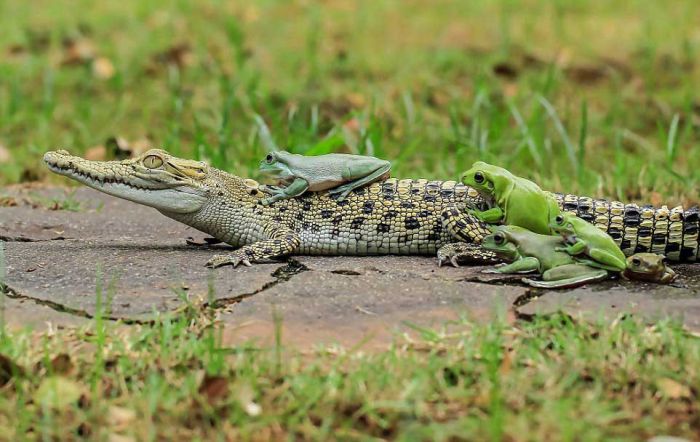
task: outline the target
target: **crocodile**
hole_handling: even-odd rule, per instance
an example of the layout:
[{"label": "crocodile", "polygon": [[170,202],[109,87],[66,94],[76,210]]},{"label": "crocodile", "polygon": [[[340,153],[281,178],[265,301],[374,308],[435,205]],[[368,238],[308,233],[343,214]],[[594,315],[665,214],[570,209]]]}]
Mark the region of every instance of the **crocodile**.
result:
[{"label": "crocodile", "polygon": [[[63,150],[46,152],[44,161],[50,170],[105,193],[155,208],[164,215],[210,235],[238,249],[227,255],[216,255],[206,264],[211,267],[262,262],[288,255],[440,255],[454,261],[457,254],[468,261],[491,263],[498,261],[496,257],[479,247],[481,240],[491,233],[488,225],[469,214],[469,209],[488,209],[488,203],[472,188],[458,182],[387,178],[354,190],[342,200],[326,192],[315,192],[265,205],[260,202],[268,196],[255,180],[238,177],[198,161],[178,158],[161,149],[152,149],[135,158],[118,161],[93,161],[74,156]],[[700,217],[697,209],[691,209],[642,206],[566,194],[554,194],[561,210],[571,212],[609,233],[627,256],[641,251],[661,254],[673,261],[696,261],[698,257],[698,232]]]}]

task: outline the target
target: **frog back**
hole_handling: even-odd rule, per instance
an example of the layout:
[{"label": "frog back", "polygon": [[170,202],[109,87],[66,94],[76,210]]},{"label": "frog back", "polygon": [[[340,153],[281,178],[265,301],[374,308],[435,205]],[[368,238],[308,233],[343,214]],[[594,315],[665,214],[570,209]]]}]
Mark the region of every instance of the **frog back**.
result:
[{"label": "frog back", "polygon": [[536,257],[540,262],[540,271],[542,272],[558,266],[575,263],[574,258],[565,252],[556,251],[556,247],[562,247],[563,243],[560,236],[546,235],[536,233],[529,231],[519,231],[511,235],[511,239],[516,245],[521,256],[528,257]]},{"label": "frog back", "polygon": [[324,190],[335,185],[341,184],[345,181],[342,174],[347,166],[348,162],[357,160],[361,156],[346,154],[330,154],[315,156],[308,156],[286,153],[284,160],[295,177],[301,178],[305,180],[309,183],[309,190],[313,191],[320,190]]},{"label": "frog back", "polygon": [[525,228],[533,232],[546,235],[550,233],[549,221],[551,216],[556,216],[559,210],[557,202],[551,193],[543,191],[537,184],[524,178],[514,177],[513,184],[508,195],[503,202],[505,214],[504,224],[517,225]]},{"label": "frog back", "polygon": [[588,251],[595,249],[602,249],[614,255],[619,261],[626,261],[626,257],[612,237],[607,233],[594,225],[584,220],[577,217],[572,217],[570,220],[577,238],[585,242],[587,246]]}]

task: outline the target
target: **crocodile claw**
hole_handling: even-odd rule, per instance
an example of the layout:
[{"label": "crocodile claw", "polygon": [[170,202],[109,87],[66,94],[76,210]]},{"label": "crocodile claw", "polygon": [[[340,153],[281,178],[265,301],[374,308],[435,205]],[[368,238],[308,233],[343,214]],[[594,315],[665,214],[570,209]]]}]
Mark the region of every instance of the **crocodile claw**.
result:
[{"label": "crocodile claw", "polygon": [[246,257],[237,255],[236,253],[229,255],[216,255],[212,258],[206,263],[206,267],[213,268],[217,268],[226,265],[231,264],[235,269],[240,263],[248,267],[252,266],[250,260]]}]

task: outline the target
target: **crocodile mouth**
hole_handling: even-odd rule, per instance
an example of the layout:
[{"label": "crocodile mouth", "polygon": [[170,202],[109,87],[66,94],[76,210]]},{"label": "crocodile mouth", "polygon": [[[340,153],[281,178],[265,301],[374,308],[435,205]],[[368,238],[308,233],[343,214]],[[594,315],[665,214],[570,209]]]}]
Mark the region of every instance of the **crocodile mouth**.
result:
[{"label": "crocodile mouth", "polygon": [[163,188],[150,187],[144,184],[138,184],[133,181],[128,182],[117,177],[101,176],[98,174],[92,174],[70,165],[63,166],[46,161],[47,167],[53,172],[71,178],[91,187],[123,186],[143,191],[153,191],[162,189]]},{"label": "crocodile mouth", "polygon": [[167,212],[187,213],[200,209],[206,201],[207,190],[193,184],[189,186],[189,181],[165,172],[157,173],[143,172],[136,169],[135,165],[122,163],[117,161],[111,162],[91,161],[72,156],[64,151],[48,152],[44,155],[44,162],[52,172],[65,176],[104,193],[145,205]]}]

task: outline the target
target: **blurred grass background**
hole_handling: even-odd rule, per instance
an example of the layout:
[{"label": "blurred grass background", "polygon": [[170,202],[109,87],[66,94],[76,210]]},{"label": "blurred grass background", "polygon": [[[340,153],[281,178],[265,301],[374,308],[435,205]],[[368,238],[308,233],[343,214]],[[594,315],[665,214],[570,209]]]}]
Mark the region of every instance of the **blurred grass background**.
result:
[{"label": "blurred grass background", "polygon": [[0,184],[51,178],[39,159],[46,150],[65,147],[73,153],[109,157],[111,150],[98,148],[114,136],[135,148],[162,147],[178,155],[206,159],[214,165],[245,176],[257,177],[257,162],[272,143],[298,153],[320,154],[335,151],[373,154],[394,161],[393,176],[454,179],[476,159],[497,163],[535,180],[548,189],[633,200],[691,204],[698,201],[700,150],[696,148],[700,123],[698,52],[700,48],[700,1],[472,0],[468,2],[397,0],[258,1],[254,2],[121,0],[117,2],[0,0]]}]

